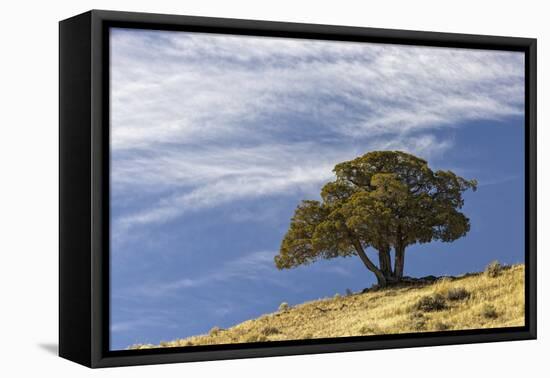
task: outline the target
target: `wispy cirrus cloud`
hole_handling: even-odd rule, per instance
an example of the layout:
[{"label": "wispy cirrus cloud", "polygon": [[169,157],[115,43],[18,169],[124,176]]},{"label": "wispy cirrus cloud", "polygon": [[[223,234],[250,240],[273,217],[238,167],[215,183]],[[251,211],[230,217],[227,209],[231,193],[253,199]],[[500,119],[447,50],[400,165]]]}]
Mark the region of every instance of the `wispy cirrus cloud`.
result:
[{"label": "wispy cirrus cloud", "polygon": [[[139,225],[167,222],[181,215],[239,200],[252,200],[266,196],[298,194],[317,196],[319,188],[323,183],[333,178],[332,170],[336,162],[350,159],[365,152],[352,145],[347,148],[336,148],[326,147],[320,156],[318,152],[319,145],[312,143],[305,143],[292,146],[278,145],[265,145],[258,147],[235,149],[227,148],[210,151],[208,146],[195,156],[197,152],[190,149],[175,150],[144,158],[140,157],[119,163],[113,170],[113,185],[127,197],[134,191],[160,191],[158,199],[150,204],[142,205],[141,209],[115,219],[113,236],[115,240],[125,236],[128,230]],[[366,150],[381,149],[393,149],[413,151],[423,156],[437,154],[447,149],[451,143],[427,135],[420,137],[409,138],[405,141],[387,141],[362,145]],[[162,194],[171,187],[174,194]]]},{"label": "wispy cirrus cloud", "polygon": [[443,126],[470,119],[490,119],[523,112],[523,71],[517,69],[523,62],[523,54],[507,52],[285,39],[168,32],[141,32],[120,30],[113,33],[112,54],[112,122],[118,126],[113,130],[113,145],[117,148],[132,148],[163,142],[199,140],[232,136],[240,139],[243,134],[272,134],[274,127],[283,128],[284,118],[290,114],[296,117],[303,116],[315,121],[308,128],[327,129],[338,134],[348,135],[383,134]]},{"label": "wispy cirrus cloud", "polygon": [[[154,282],[148,282],[139,286],[125,289],[117,294],[123,297],[136,297],[140,298],[149,297],[164,297],[172,295],[181,296],[181,292],[185,290],[216,290],[216,286],[234,282],[246,281],[253,285],[260,283],[284,288],[288,290],[300,289],[300,285],[289,277],[285,280],[281,280],[281,274],[274,266],[274,256],[278,253],[274,251],[257,251],[255,252],[245,253],[238,257],[224,262],[219,266],[213,267],[211,271],[206,271],[194,276],[190,275],[177,279]],[[343,266],[336,264],[316,266],[316,270],[326,275],[350,276],[350,272]]]},{"label": "wispy cirrus cloud", "polygon": [[131,201],[133,194],[150,193],[151,197],[120,213],[113,221],[115,238],[123,239],[132,228],[154,223],[167,222],[188,213],[241,200],[293,193],[314,193],[323,182],[331,178],[334,164],[374,149],[402,149],[426,157],[437,156],[452,147],[452,141],[435,136],[434,131],[474,120],[496,120],[523,113],[523,54],[507,52],[236,36],[193,33],[141,31],[113,29],[111,46],[111,108],[113,196]]},{"label": "wispy cirrus cloud", "polygon": [[272,251],[260,251],[249,253],[225,263],[208,273],[204,273],[196,277],[187,277],[169,282],[150,283],[131,290],[139,293],[140,296],[149,296],[166,295],[186,289],[200,289],[207,286],[212,287],[220,283],[228,282],[234,280],[245,279],[251,281],[262,280],[263,282],[268,281],[277,285],[285,285],[278,279],[270,279],[270,275],[275,271],[273,258],[276,253]]}]

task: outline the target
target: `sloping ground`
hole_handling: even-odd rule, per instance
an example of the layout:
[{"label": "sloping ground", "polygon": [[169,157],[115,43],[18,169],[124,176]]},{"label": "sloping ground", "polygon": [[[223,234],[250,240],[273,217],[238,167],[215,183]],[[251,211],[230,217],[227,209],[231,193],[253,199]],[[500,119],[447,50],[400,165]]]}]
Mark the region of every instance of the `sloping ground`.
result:
[{"label": "sloping ground", "polygon": [[255,319],[249,320],[226,329],[214,327],[209,333],[162,343],[158,345],[144,344],[131,346],[130,348],[146,348],[235,343],[367,335],[488,328],[519,326],[524,326],[524,265],[518,265],[502,267],[498,265],[481,273],[471,274],[456,278],[442,278],[431,284],[387,289],[324,299],[308,302],[281,310]]}]

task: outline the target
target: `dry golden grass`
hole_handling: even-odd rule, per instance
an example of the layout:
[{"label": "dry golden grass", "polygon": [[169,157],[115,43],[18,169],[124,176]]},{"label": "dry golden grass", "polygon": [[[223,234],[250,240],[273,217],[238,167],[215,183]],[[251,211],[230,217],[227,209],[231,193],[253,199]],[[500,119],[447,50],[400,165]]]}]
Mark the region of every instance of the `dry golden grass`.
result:
[{"label": "dry golden grass", "polygon": [[213,328],[209,333],[161,343],[157,345],[145,344],[130,346],[135,349],[252,342],[388,334],[524,326],[524,265],[515,265],[502,268],[498,274],[479,273],[452,279],[441,279],[432,284],[387,289],[324,299],[308,302],[272,313],[236,325],[227,329]]}]

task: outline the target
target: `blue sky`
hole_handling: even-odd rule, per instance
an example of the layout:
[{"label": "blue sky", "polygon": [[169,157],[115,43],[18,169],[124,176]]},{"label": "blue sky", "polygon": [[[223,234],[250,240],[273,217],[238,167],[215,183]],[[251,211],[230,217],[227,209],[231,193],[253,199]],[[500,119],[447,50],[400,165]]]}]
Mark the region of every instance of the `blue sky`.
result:
[{"label": "blue sky", "polygon": [[293,304],[371,286],[375,278],[356,257],[336,259],[280,272],[272,263],[296,206],[302,199],[318,199],[321,186],[333,178],[333,165],[373,150],[403,150],[427,159],[433,169],[450,169],[465,177],[479,180],[479,191],[466,194],[464,212],[471,218],[471,233],[453,243],[431,243],[407,248],[405,275],[452,274],[482,270],[492,259],[507,263],[524,262],[524,117],[524,58],[522,53],[222,35],[112,28],[111,33],[111,349],[123,349],[134,343],[155,343],[207,332],[213,326],[226,327],[277,309],[282,301]]}]

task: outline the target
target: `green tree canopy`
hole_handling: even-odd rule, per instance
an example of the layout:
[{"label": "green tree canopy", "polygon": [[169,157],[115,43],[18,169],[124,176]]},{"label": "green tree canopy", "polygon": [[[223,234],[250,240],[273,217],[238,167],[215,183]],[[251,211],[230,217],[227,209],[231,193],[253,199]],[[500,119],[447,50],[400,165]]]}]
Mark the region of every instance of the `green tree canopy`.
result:
[{"label": "green tree canopy", "polygon": [[[476,190],[477,180],[467,180],[450,171],[432,171],[426,161],[413,155],[398,151],[376,151],[368,153],[353,160],[337,164],[334,169],[336,179],[324,185],[321,191],[321,201],[304,200],[296,209],[288,230],[282,241],[279,253],[275,258],[277,268],[286,269],[311,263],[320,258],[326,259],[358,255],[366,267],[375,274],[379,285],[384,286],[389,282],[399,281],[403,277],[405,248],[416,243],[425,243],[435,240],[451,242],[465,235],[470,229],[469,219],[459,211],[464,204],[463,193],[469,189]],[[378,266],[367,256],[366,250],[370,247],[376,250],[379,258]],[[392,268],[391,254],[394,250],[394,263]]]}]

